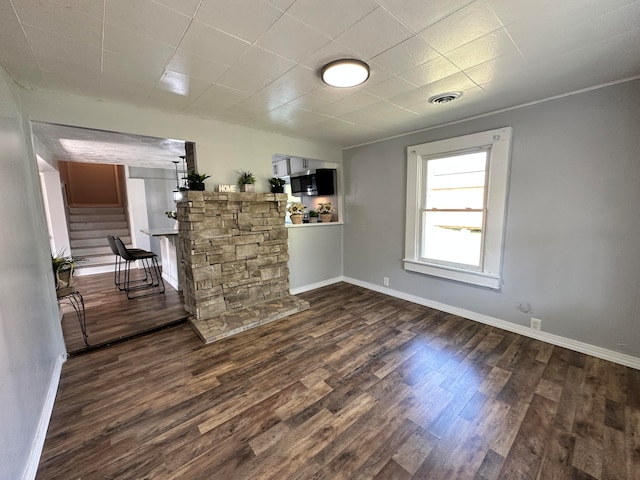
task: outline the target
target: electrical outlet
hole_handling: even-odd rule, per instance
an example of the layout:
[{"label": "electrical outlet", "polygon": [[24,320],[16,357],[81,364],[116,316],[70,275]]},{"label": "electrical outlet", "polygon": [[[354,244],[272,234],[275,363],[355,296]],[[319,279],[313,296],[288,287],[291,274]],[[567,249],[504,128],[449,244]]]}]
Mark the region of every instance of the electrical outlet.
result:
[{"label": "electrical outlet", "polygon": [[540,331],[541,329],[542,324],[542,320],[538,319],[532,317],[531,320],[531,325],[530,325],[532,329]]},{"label": "electrical outlet", "polygon": [[387,287],[389,286],[389,277],[385,276],[384,278],[383,276],[383,285]]}]

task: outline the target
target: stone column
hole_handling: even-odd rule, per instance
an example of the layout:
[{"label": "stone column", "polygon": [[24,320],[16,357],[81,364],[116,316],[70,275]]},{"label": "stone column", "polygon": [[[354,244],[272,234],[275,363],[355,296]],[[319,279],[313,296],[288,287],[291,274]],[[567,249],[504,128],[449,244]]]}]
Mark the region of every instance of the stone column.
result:
[{"label": "stone column", "polygon": [[205,342],[213,341],[284,316],[309,308],[307,303],[289,294],[287,230],[284,223],[287,198],[286,194],[260,193],[221,193],[188,191],[185,200],[178,204],[179,242],[185,278],[183,290],[185,307],[191,314],[190,323]]}]

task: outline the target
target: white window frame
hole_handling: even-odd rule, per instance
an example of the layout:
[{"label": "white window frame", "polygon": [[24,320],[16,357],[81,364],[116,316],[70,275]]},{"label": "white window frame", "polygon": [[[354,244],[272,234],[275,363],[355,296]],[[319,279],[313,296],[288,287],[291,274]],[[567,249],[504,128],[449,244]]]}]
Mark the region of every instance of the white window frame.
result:
[{"label": "white window frame", "polygon": [[[507,198],[512,129],[509,126],[488,131],[407,147],[407,176],[405,256],[403,260],[405,270],[500,290],[502,283],[502,259]],[[425,192],[423,164],[423,157],[443,156],[480,147],[489,147],[486,212],[481,268],[438,264],[432,263],[420,258],[421,232],[421,209]]]}]

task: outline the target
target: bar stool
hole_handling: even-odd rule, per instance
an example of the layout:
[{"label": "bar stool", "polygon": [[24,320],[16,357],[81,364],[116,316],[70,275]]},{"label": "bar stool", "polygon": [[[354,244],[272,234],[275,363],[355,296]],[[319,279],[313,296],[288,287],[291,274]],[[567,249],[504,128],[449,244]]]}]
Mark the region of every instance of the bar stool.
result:
[{"label": "bar stool", "polygon": [[[121,267],[122,259],[119,252],[115,241],[115,237],[111,235],[107,235],[107,240],[111,249],[111,250],[115,257],[114,266],[114,284],[122,291],[125,289],[121,287],[122,280],[121,277]],[[132,248],[127,250],[132,253],[141,253],[146,251],[142,249]],[[146,277],[145,279],[136,281],[146,281]]]},{"label": "bar stool", "polygon": [[[146,251],[134,251],[126,248],[119,237],[114,237],[114,241],[120,257],[125,261],[124,279],[121,283],[122,288],[127,294],[127,298],[131,299],[165,292],[165,287],[157,260],[157,255],[152,252]],[[146,275],[143,279],[131,279],[131,263],[139,260],[142,264]],[[131,295],[131,292],[151,289],[155,290],[148,293],[137,295]],[[138,282],[137,286],[131,284],[134,283]]]}]

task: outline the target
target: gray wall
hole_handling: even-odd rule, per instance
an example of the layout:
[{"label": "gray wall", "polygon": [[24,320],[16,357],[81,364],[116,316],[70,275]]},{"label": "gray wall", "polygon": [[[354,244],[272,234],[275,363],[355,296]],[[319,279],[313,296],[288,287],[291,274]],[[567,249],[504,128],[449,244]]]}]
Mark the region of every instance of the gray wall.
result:
[{"label": "gray wall", "polygon": [[57,361],[65,350],[60,328],[60,322],[53,283],[49,245],[35,160],[31,158],[18,105],[12,92],[13,84],[0,66],[0,191],[3,207],[0,249],[3,253],[0,282],[0,479],[20,479],[27,466]]},{"label": "gray wall", "polygon": [[342,241],[343,225],[337,224],[333,225],[292,227],[288,229],[288,246],[290,259],[289,263],[290,277],[290,289],[295,289],[312,285],[342,276]]},{"label": "gray wall", "polygon": [[[628,82],[466,122],[410,135],[345,151],[347,223],[344,230],[344,276],[382,286],[383,276],[389,276],[392,289],[528,327],[531,316],[542,319],[544,331],[635,356],[640,356],[640,221],[640,80]],[[403,271],[403,265],[407,146],[495,128],[513,126],[512,157],[501,292]]]}]

